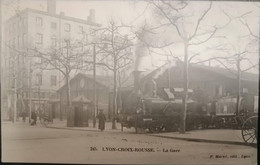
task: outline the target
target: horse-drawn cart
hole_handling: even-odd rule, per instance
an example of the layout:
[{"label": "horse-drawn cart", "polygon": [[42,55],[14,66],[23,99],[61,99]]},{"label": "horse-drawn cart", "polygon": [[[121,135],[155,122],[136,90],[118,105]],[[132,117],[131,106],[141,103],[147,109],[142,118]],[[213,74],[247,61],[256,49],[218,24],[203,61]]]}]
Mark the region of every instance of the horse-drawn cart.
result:
[{"label": "horse-drawn cart", "polygon": [[242,137],[245,142],[249,144],[257,143],[258,131],[258,116],[252,116],[248,118],[244,121],[244,122],[241,129],[243,130],[241,130],[242,134]]}]

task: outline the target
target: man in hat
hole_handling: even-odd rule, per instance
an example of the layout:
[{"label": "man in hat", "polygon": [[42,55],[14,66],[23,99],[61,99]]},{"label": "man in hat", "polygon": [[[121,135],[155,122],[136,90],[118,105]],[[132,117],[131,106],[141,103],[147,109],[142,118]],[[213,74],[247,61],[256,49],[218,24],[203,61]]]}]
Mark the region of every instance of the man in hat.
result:
[{"label": "man in hat", "polygon": [[98,127],[102,132],[105,128],[105,124],[106,118],[103,112],[103,110],[100,110],[100,111],[97,117],[99,120],[99,125]]}]

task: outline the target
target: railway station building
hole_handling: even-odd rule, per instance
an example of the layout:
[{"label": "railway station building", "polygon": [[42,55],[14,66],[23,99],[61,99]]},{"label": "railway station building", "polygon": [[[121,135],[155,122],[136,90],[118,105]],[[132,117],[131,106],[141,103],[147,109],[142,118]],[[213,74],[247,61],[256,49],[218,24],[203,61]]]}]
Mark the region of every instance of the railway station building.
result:
[{"label": "railway station building", "polygon": [[[202,104],[206,105],[216,103],[216,113],[221,115],[234,114],[236,109],[238,81],[236,75],[236,71],[230,71],[224,68],[217,67],[213,67],[202,65],[190,65],[189,70],[189,96],[194,100]],[[162,89],[173,89],[183,91],[183,65],[180,63],[175,63],[172,65],[165,65],[157,69],[150,72],[145,72],[141,73],[140,85],[142,90],[144,94],[152,94],[151,91],[156,90],[155,94],[162,92]],[[252,113],[258,113],[258,90],[259,78],[257,74],[254,74],[245,72],[241,72],[241,83],[240,88],[241,93],[240,102],[240,110],[245,110]]]},{"label": "railway station building", "polygon": [[[113,78],[108,76],[96,76],[96,81],[94,81],[93,76],[94,75],[79,73],[73,77],[70,81],[70,87],[71,101],[73,109],[72,109],[74,117],[74,126],[88,126],[88,119],[92,119],[92,118],[94,114],[94,85],[96,85],[96,98],[97,110],[101,110],[101,108],[108,119],[109,112],[108,107],[109,109],[109,98],[110,90],[113,86]],[[59,114],[61,110],[62,112],[66,118],[66,114],[65,109],[67,101],[66,87],[65,85],[58,89],[57,92],[61,96],[60,99],[60,109],[56,107],[56,111],[53,113]]]}]

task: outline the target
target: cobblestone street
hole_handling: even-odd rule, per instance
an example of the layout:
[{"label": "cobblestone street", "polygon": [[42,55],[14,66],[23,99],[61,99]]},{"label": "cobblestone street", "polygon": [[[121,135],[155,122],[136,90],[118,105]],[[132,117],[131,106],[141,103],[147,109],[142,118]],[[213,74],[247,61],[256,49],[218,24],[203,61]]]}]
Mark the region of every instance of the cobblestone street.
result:
[{"label": "cobblestone street", "polygon": [[230,164],[256,164],[256,157],[257,149],[252,147],[241,145],[235,145],[215,143],[195,142],[157,137],[149,136],[149,134],[137,134],[133,131],[120,132],[120,129],[112,131],[98,132],[100,131],[72,130],[47,128],[43,127],[39,124],[36,126],[30,126],[26,123],[18,122],[16,123],[6,122],[2,124],[2,162],[26,162],[49,163],[82,163],[129,164],[135,163],[142,164],[176,164],[180,163],[189,164],[199,164],[207,162],[209,164],[219,163]]}]

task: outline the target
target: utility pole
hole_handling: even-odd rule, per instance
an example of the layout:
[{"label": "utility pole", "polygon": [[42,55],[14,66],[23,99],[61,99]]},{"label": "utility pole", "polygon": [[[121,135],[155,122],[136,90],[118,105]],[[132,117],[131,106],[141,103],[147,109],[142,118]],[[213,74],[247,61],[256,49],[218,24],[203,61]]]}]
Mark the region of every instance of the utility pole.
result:
[{"label": "utility pole", "polygon": [[92,43],[93,45],[93,61],[84,61],[87,63],[93,64],[93,82],[94,80],[93,85],[93,113],[94,111],[93,118],[93,128],[95,128],[96,124],[97,108],[97,93],[96,78],[96,64],[97,66],[96,59],[96,43]]},{"label": "utility pole", "polygon": [[116,70],[117,66],[117,54],[114,49],[114,30],[115,32],[114,24],[112,24],[112,45],[111,45],[113,49],[113,68],[114,80],[113,95],[114,93],[113,104],[113,114],[112,125],[112,129],[117,129],[116,126],[116,120],[115,120],[117,113],[117,108],[118,110],[117,105],[117,68]]},{"label": "utility pole", "polygon": [[15,66],[14,64],[14,74],[13,72],[14,76],[13,74],[14,80],[14,95],[13,93],[14,98],[14,102],[13,106],[14,104],[13,117],[13,123],[17,122],[16,121],[17,115],[17,104],[18,90],[17,91],[18,83],[17,85],[18,81],[17,78],[18,80],[18,54],[16,58],[16,54],[13,55],[15,56],[14,59],[15,59],[14,62]]},{"label": "utility pole", "polygon": [[74,126],[74,112],[71,106],[70,88],[70,64],[69,49],[70,45],[69,40],[66,40],[66,45],[67,49],[66,56],[67,60],[66,63],[67,65],[65,73],[66,83],[66,87],[67,89],[66,88],[67,98],[67,127],[71,127]]},{"label": "utility pole", "polygon": [[167,81],[168,85],[167,83],[169,90],[170,88],[170,77],[171,79],[170,74],[170,62],[168,54],[167,57],[167,61],[168,65],[167,63],[168,67],[167,72],[168,83]]},{"label": "utility pole", "polygon": [[241,69],[240,64],[242,59],[241,56],[240,48],[241,44],[241,37],[238,37],[238,49],[237,64],[237,94],[236,109],[236,115],[238,115],[240,110],[240,106],[241,90]]},{"label": "utility pole", "polygon": [[13,119],[13,123],[17,122],[16,121],[17,115],[17,94],[18,96],[17,89],[17,77],[15,74],[14,82],[15,80],[14,94],[14,110]]},{"label": "utility pole", "polygon": [[17,87],[17,66],[13,66],[15,67],[14,70],[14,74],[13,72],[14,76],[13,74],[14,81],[13,79],[14,83],[14,91],[13,89],[14,93],[13,95],[14,99],[13,97],[14,101],[13,106],[14,106],[13,115],[13,123],[17,122],[16,121],[17,115],[17,98],[18,94]]},{"label": "utility pole", "polygon": [[240,55],[241,57],[240,53],[239,53],[237,61],[237,92],[238,90],[237,96],[236,111],[236,115],[240,114],[239,113],[240,107],[240,97],[241,89],[240,91],[241,81],[240,83],[241,79],[241,74],[240,63],[241,59]]},{"label": "utility pole", "polygon": [[93,124],[94,129],[96,125],[97,106],[97,104],[96,99],[97,101],[96,94],[96,49],[95,51],[96,46],[94,42],[93,49],[93,76],[94,84],[93,82],[94,90],[94,109]]},{"label": "utility pole", "polygon": [[31,91],[31,62],[29,59],[29,66],[28,71],[29,83],[28,81],[29,85],[29,123],[31,123],[31,118],[32,106]]},{"label": "utility pole", "polygon": [[38,109],[39,111],[39,117],[41,121],[42,111],[41,113],[40,103],[41,105],[40,101],[41,103],[40,96],[40,82],[37,83],[39,83],[38,92],[38,97],[39,105]]},{"label": "utility pole", "polygon": [[112,129],[117,129],[116,125],[116,121],[115,118],[117,114],[117,69],[116,71],[117,64],[116,66],[117,62],[117,57],[115,53],[114,54],[114,66],[113,70],[114,76],[114,84],[113,95],[114,93],[113,107],[114,111],[113,112],[112,127]]},{"label": "utility pole", "polygon": [[[0,26],[0,103],[1,113],[3,117],[3,107],[2,100],[3,94],[3,90],[5,90],[5,89],[1,89],[2,84],[4,88],[5,88],[5,84],[6,83],[2,83],[2,80],[3,82],[6,80],[3,80],[3,78],[4,74],[3,76],[2,65],[2,57],[3,59],[2,54],[2,26]],[[2,25],[2,0],[0,0],[0,25]]]}]

